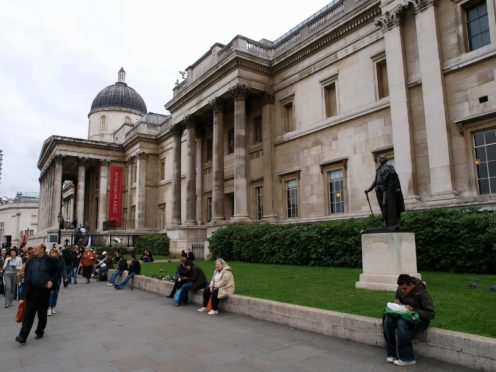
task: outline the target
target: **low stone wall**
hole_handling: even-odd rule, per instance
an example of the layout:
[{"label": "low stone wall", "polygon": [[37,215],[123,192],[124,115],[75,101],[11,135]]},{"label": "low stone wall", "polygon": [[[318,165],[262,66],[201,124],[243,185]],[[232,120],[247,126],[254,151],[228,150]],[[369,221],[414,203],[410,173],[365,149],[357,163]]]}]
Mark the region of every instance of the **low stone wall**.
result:
[{"label": "low stone wall", "polygon": [[[385,346],[381,327],[382,321],[379,319],[324,310],[239,295],[233,295],[222,301],[220,308],[223,310],[285,325],[295,328],[376,346]],[[416,354],[445,362],[484,371],[496,371],[496,339],[434,328],[430,328],[414,341],[414,348]],[[172,288],[172,283],[144,276],[137,276],[134,281],[134,287],[165,296]],[[200,305],[202,301],[201,291],[190,296],[190,301]]]}]

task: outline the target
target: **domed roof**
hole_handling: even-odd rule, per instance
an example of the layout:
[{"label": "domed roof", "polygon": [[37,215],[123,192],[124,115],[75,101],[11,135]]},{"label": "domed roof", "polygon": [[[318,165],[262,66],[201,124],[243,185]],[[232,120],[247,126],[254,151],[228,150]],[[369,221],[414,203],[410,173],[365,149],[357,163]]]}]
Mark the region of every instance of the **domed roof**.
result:
[{"label": "domed roof", "polygon": [[132,88],[125,83],[125,72],[123,68],[121,68],[118,75],[119,76],[118,81],[113,85],[108,86],[99,92],[93,101],[91,108],[90,114],[96,110],[101,108],[118,107],[126,108],[138,111],[144,114],[147,113],[146,105],[142,97]]}]

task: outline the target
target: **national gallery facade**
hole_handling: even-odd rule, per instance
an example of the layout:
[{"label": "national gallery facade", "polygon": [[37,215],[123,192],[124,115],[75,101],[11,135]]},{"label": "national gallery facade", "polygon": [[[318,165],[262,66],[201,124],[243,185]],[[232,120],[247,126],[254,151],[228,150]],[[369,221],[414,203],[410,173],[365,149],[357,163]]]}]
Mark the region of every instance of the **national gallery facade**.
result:
[{"label": "national gallery facade", "polygon": [[[172,252],[203,243],[217,227],[231,223],[304,223],[340,218],[363,217],[370,213],[364,191],[372,183],[379,155],[386,154],[399,174],[407,209],[466,206],[493,209],[496,204],[496,31],[494,0],[391,0],[335,0],[273,42],[237,36],[226,45],[216,43],[186,70],[185,78],[173,87],[173,98],[164,105],[170,115],[148,113],[143,98],[127,84],[125,71],[120,69],[117,82],[103,89],[94,99],[89,115],[88,139],[53,136],[45,141],[39,158],[40,180],[40,205],[37,234],[33,239],[52,241],[62,218],[84,226],[102,244],[109,243],[111,236],[124,238],[153,232],[168,233]],[[380,213],[376,200],[371,198],[373,208]],[[63,237],[73,232],[63,230]]]}]

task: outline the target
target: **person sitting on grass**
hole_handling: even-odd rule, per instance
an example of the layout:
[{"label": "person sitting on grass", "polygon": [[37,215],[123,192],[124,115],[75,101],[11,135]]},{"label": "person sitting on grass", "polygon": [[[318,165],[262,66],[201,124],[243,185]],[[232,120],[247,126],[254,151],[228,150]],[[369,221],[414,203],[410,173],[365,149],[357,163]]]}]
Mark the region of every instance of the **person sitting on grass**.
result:
[{"label": "person sitting on grass", "polygon": [[179,298],[179,300],[174,303],[174,305],[179,305],[188,303],[189,291],[193,291],[206,288],[208,284],[206,277],[203,271],[198,265],[194,265],[191,261],[187,260],[183,263],[185,268],[190,275],[181,277],[177,280],[182,283],[181,288],[181,292]]},{"label": "person sitting on grass", "polygon": [[[431,320],[434,319],[435,314],[433,302],[428,292],[424,283],[420,280],[407,274],[400,274],[397,280],[398,287],[395,296],[394,303],[399,304],[406,305],[406,310],[414,311],[419,314],[420,319],[416,321],[410,321],[388,314],[384,317],[383,329],[384,335],[387,345],[387,363],[393,363],[398,366],[416,364],[412,344],[412,339],[415,333],[423,331],[427,329]],[[395,331],[396,329],[397,341],[396,340]]]},{"label": "person sitting on grass", "polygon": [[203,307],[198,310],[200,312],[206,312],[209,301],[211,299],[212,308],[208,313],[208,315],[214,315],[218,314],[218,308],[220,299],[225,298],[234,293],[235,287],[234,279],[231,268],[223,259],[219,258],[216,261],[213,276],[208,288],[205,289],[203,293]]},{"label": "person sitting on grass", "polygon": [[149,263],[154,261],[152,254],[148,250],[144,250],[144,252],[141,258],[141,260],[145,263]]},{"label": "person sitting on grass", "polygon": [[134,278],[135,276],[140,274],[141,268],[139,261],[137,260],[135,255],[133,253],[131,256],[131,262],[128,269],[128,273],[126,277],[117,284],[114,285],[115,289],[123,289],[129,280]]},{"label": "person sitting on grass", "polygon": [[192,274],[185,268],[184,264],[186,260],[186,256],[181,256],[180,258],[181,260],[179,265],[178,266],[176,271],[174,285],[170,294],[165,297],[172,298],[173,298],[177,290],[182,287],[183,282],[179,279],[182,277],[190,276]]},{"label": "person sitting on grass", "polygon": [[117,277],[121,277],[124,271],[128,270],[128,265],[126,259],[121,255],[118,262],[117,263],[118,267],[116,271],[112,274],[107,286],[111,287],[114,286],[115,280],[116,282]]}]

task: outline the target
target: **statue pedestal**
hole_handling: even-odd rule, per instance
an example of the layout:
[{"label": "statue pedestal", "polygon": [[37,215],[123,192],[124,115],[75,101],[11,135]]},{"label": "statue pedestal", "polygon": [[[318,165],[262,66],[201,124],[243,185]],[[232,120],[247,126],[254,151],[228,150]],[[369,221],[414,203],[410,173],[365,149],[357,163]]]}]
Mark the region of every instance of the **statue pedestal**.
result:
[{"label": "statue pedestal", "polygon": [[415,240],[415,234],[411,232],[393,232],[389,233],[380,233],[362,234],[362,261],[363,271],[355,285],[356,288],[361,288],[375,290],[397,291],[397,279],[400,274],[407,274],[421,279],[420,275],[417,271],[416,249]]}]

